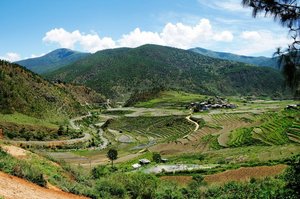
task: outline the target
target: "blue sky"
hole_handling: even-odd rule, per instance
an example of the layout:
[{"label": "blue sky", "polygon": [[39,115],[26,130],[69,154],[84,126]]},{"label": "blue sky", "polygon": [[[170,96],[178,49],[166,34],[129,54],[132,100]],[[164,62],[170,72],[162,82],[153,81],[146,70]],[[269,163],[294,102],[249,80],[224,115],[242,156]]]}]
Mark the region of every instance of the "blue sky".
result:
[{"label": "blue sky", "polygon": [[134,47],[149,43],[171,46],[186,49],[194,47],[201,47],[213,50],[229,52],[246,55],[261,56],[271,56],[277,46],[285,47],[289,43],[288,30],[282,27],[271,18],[260,17],[253,19],[251,15],[251,10],[241,6],[240,0],[126,0],[9,0],[0,0],[1,9],[0,16],[0,58],[13,61],[42,55],[60,47],[64,47],[80,51],[95,52],[102,49],[122,47]]}]

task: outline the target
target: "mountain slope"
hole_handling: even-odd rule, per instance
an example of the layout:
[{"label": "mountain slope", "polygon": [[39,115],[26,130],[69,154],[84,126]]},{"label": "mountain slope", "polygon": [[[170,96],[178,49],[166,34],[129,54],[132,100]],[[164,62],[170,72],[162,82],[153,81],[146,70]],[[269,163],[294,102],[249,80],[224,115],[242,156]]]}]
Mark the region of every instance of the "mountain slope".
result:
[{"label": "mountain slope", "polygon": [[[78,99],[72,93],[71,89],[63,88],[47,81],[38,75],[16,64],[12,64],[8,62],[0,60],[0,113],[5,114],[17,112],[22,114],[41,119],[47,119],[54,118],[58,120],[60,118],[63,120],[85,112],[85,108],[81,106]],[[96,95],[91,91],[89,92],[96,96],[95,98],[100,101],[104,99],[100,96]],[[72,86],[72,89],[79,89],[75,86]]]},{"label": "mountain slope", "polygon": [[260,66],[268,67],[277,68],[278,64],[277,63],[277,59],[275,58],[269,58],[261,56],[262,57],[257,57],[247,56],[232,54],[233,53],[219,52],[213,51],[202,48],[191,48],[193,49],[189,49],[189,50],[200,54],[203,55],[215,58],[233,61],[236,61],[251,64],[255,65]]},{"label": "mountain slope", "polygon": [[16,63],[25,67],[32,71],[37,73],[39,74],[52,71],[56,69],[60,68],[76,61],[89,55],[91,54],[87,53],[83,53],[75,51],[68,49],[62,48],[53,51],[41,57],[34,58],[18,61]]},{"label": "mountain slope", "polygon": [[100,51],[90,56],[80,60],[68,66],[64,67],[46,75],[49,79],[59,79],[65,81],[83,84],[88,86],[111,98],[127,98],[134,92],[149,90],[156,88],[163,90],[180,90],[188,92],[194,92],[213,95],[233,95],[240,94],[247,95],[251,94],[260,95],[270,95],[281,92],[280,86],[284,80],[278,71],[268,68],[260,68],[236,62],[216,59],[189,51],[174,48],[155,45],[144,45],[133,49],[127,48],[113,49]]}]

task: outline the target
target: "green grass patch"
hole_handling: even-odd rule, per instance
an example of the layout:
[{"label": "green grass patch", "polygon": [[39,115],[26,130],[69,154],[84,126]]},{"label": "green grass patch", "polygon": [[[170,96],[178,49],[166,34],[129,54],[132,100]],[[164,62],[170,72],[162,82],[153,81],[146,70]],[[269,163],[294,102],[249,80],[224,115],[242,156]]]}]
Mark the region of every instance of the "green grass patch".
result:
[{"label": "green grass patch", "polygon": [[44,126],[50,128],[58,128],[58,125],[52,122],[45,119],[38,119],[34,117],[32,117],[19,113],[16,112],[12,114],[1,114],[0,112],[0,123],[3,122],[8,123],[6,122],[12,123],[26,125],[31,125]]}]

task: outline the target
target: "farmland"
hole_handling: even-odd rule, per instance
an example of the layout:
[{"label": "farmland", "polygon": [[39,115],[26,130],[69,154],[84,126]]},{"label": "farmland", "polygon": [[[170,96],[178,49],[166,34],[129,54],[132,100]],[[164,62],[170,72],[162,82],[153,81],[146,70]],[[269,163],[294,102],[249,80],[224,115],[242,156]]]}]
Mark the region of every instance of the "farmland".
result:
[{"label": "farmland", "polygon": [[[114,180],[115,176],[122,179],[127,172],[129,176],[137,171],[131,165],[138,163],[140,159],[145,158],[151,160],[150,164],[141,167],[137,175],[157,175],[157,179],[167,187],[172,185],[189,189],[191,185],[198,186],[208,198],[209,194],[218,194],[214,187],[222,186],[233,181],[237,183],[245,183],[245,187],[254,180],[258,186],[264,186],[266,176],[270,178],[272,182],[281,186],[281,181],[276,179],[276,175],[284,175],[287,165],[288,159],[300,154],[300,147],[299,143],[300,133],[299,110],[293,109],[284,109],[287,105],[298,102],[289,101],[254,100],[250,101],[235,97],[227,98],[238,107],[234,109],[213,109],[201,112],[193,112],[186,108],[189,103],[209,98],[209,96],[195,95],[188,97],[186,93],[172,91],[162,94],[159,98],[139,103],[133,107],[101,108],[90,108],[88,114],[73,119],[60,125],[49,122],[44,124],[34,120],[28,120],[26,125],[36,126],[40,125],[56,131],[63,126],[64,130],[79,132],[89,136],[78,139],[85,139],[80,143],[68,145],[67,142],[72,142],[76,140],[71,138],[65,141],[61,140],[63,144],[59,145],[51,144],[51,147],[39,146],[37,141],[29,139],[30,145],[26,145],[26,140],[22,140],[22,146],[30,149],[38,154],[62,164],[70,164],[72,168],[84,168],[85,172],[80,174],[90,183],[94,183],[96,179],[90,179],[86,173],[94,172],[99,169],[100,174],[105,176],[106,181]],[[118,158],[114,162],[116,171],[112,171],[108,165],[110,161],[105,153],[111,148],[118,150]],[[154,152],[167,159],[167,163],[157,163],[152,160]],[[64,187],[63,183],[51,177],[50,181],[60,187]],[[10,117],[4,117],[2,122],[11,122]],[[180,98],[166,103],[173,96]],[[83,181],[78,181],[79,185],[85,187]],[[84,188],[85,192],[74,192],[86,194],[89,190]],[[15,115],[22,120],[26,120],[23,116]],[[35,163],[39,168],[41,164],[40,160]],[[52,167],[48,175],[53,176]],[[8,156],[3,155],[7,160]]]}]

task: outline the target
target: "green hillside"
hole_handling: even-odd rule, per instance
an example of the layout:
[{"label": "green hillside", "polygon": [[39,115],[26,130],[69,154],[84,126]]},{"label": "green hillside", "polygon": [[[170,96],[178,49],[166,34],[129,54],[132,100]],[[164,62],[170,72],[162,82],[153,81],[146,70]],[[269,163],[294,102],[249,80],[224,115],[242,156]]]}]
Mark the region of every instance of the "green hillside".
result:
[{"label": "green hillside", "polygon": [[85,110],[80,104],[67,90],[59,87],[45,80],[41,77],[16,64],[12,64],[8,62],[0,60],[0,113],[3,114],[7,114],[18,113],[36,118],[48,120],[52,118],[56,120],[67,118],[80,114]]},{"label": "green hillside", "polygon": [[40,57],[27,59],[25,60],[17,61],[16,63],[25,67],[32,71],[37,73],[39,74],[52,71],[60,68],[76,61],[89,55],[91,54],[87,53],[84,53],[75,51],[68,49],[62,48],[53,51],[45,55]]},{"label": "green hillside", "polygon": [[146,45],[136,48],[123,48],[106,50],[100,51],[90,56],[80,60],[70,65],[57,70],[46,75],[49,79],[59,79],[64,81],[78,83],[86,85],[96,90],[110,98],[126,99],[134,92],[152,90],[156,88],[160,90],[179,90],[189,92],[213,95],[272,95],[281,93],[281,86],[283,83],[283,79],[278,71],[268,68],[260,68],[237,62],[216,59],[198,54],[190,51],[155,45]]}]

